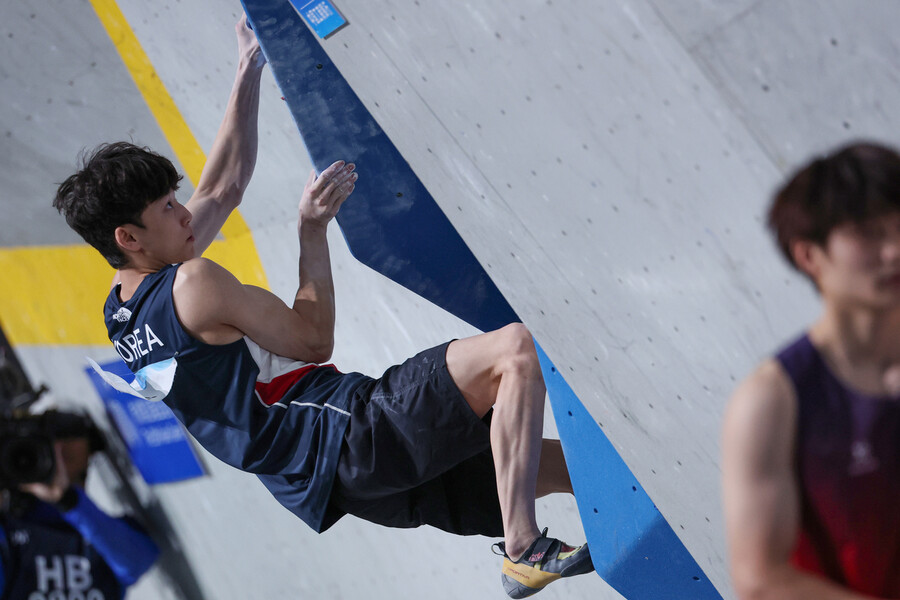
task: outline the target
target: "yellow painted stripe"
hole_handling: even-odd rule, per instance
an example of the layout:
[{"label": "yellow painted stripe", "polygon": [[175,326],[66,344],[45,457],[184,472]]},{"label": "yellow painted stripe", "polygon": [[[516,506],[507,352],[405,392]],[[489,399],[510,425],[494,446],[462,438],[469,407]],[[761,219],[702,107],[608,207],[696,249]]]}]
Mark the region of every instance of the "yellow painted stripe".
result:
[{"label": "yellow painted stripe", "polygon": [[91,4],[129,71],[144,99],[178,158],[189,179],[196,185],[205,162],[205,156],[159,77],[156,71],[127,22],[123,14],[114,0],[91,0]]},{"label": "yellow painted stripe", "polygon": [[[163,133],[176,155],[187,177],[196,186],[200,178],[206,157],[158,75],[156,71],[124,17],[115,0],[91,0],[91,4],[133,78],[137,87],[158,123]],[[225,237],[241,234],[250,231],[238,211],[234,211],[222,230]]]},{"label": "yellow painted stripe", "polygon": [[[0,250],[0,267],[4,293],[0,294],[0,321],[10,342],[15,345],[102,345],[108,343],[102,316],[102,307],[114,272],[93,248],[85,245],[69,246],[8,248]],[[91,0],[93,6],[187,176],[196,186],[206,159],[204,154],[114,0]],[[238,211],[234,211],[222,231],[224,238],[213,243],[204,255],[227,267],[241,281],[268,288],[266,277],[248,227]]]},{"label": "yellow painted stripe", "polygon": [[4,293],[0,295],[0,322],[10,342],[15,345],[32,344],[60,345],[67,344],[98,345],[108,343],[102,313],[102,308],[114,272],[96,250],[86,245],[48,248],[8,248],[0,251],[0,273],[2,273]]}]

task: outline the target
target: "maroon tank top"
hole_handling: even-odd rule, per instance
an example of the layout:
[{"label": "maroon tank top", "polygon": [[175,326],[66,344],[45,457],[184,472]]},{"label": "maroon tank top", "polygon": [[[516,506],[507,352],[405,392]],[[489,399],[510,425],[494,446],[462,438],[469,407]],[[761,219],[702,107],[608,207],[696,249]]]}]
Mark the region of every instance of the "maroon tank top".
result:
[{"label": "maroon tank top", "polygon": [[900,397],[870,397],[849,389],[835,377],[809,339],[805,334],[777,355],[793,382],[798,400],[798,424],[796,444],[796,470],[801,490],[802,520],[800,537],[792,555],[792,563],[799,568],[822,575],[853,590],[883,598],[900,598]]}]

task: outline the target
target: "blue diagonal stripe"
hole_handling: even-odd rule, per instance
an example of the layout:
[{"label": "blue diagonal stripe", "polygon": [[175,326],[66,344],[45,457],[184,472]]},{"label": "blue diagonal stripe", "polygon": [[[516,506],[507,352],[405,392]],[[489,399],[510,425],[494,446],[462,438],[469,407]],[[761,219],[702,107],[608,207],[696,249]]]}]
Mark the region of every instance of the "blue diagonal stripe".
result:
[{"label": "blue diagonal stripe", "polygon": [[[288,0],[243,0],[246,11],[316,168],[320,171],[339,158],[357,163],[366,176],[360,178],[352,200],[343,205],[337,219],[353,255],[363,263],[485,332],[519,320],[516,314],[402,156],[341,75]],[[541,362],[585,528],[599,575],[630,600],[716,599],[721,598],[577,397],[538,345]]]}]

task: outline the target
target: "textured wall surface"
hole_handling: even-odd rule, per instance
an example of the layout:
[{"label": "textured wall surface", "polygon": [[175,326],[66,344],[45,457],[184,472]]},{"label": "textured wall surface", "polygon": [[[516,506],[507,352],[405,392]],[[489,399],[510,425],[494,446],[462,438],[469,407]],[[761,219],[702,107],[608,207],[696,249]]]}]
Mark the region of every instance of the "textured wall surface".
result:
[{"label": "textured wall surface", "polygon": [[[488,3],[411,0],[334,0],[351,24],[322,44],[596,419],[694,556],[726,597],[733,597],[728,581],[719,492],[719,424],[727,396],[752,366],[812,320],[818,307],[812,290],[781,263],[761,224],[769,193],[792,167],[814,153],[861,136],[897,144],[900,49],[892,26],[900,20],[900,5],[890,1],[804,3],[773,0],[678,1],[504,0]],[[0,318],[35,383],[46,383],[62,401],[95,401],[83,371],[85,354],[101,360],[114,355],[89,332],[98,328],[100,304],[79,295],[86,279],[110,277],[95,261],[59,274],[51,266],[79,242],[49,205],[56,184],[72,172],[79,150],[105,140],[132,139],[176,158],[179,143],[165,137],[163,120],[184,120],[202,150],[211,148],[235,69],[238,2],[119,0],[118,6],[153,67],[157,76],[181,114],[155,117],[99,18],[109,0],[6,0],[0,25],[0,209],[0,265],[33,264],[26,272],[4,267]],[[500,597],[498,566],[484,538],[457,539],[430,530],[390,531],[348,519],[319,537],[277,505],[252,478],[209,460],[210,478],[155,489],[207,598],[319,597]],[[335,227],[331,234],[338,298],[337,365],[373,374],[425,346],[474,333],[470,328],[354,262]],[[269,287],[284,298],[296,288],[295,208],[310,162],[271,77],[263,77],[259,162],[241,212]],[[552,497],[539,503],[539,521],[572,542],[581,537],[574,501]],[[544,597],[617,598],[597,577],[551,586]],[[156,598],[174,594],[160,575],[150,575],[131,596]]]}]

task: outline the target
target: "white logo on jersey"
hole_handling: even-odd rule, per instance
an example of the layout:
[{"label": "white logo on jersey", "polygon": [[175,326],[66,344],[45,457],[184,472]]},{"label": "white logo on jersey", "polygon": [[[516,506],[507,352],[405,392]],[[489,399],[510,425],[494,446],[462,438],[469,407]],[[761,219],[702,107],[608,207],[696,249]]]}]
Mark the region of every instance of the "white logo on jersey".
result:
[{"label": "white logo on jersey", "polygon": [[848,469],[851,476],[860,476],[876,470],[880,467],[880,463],[878,459],[874,454],[871,445],[866,441],[857,440],[852,443],[851,450],[851,455],[852,459]]},{"label": "white logo on jersey", "polygon": [[29,534],[27,530],[15,530],[12,534],[11,539],[11,543],[15,545],[24,545],[29,543],[30,539]]},{"label": "white logo on jersey", "polygon": [[38,555],[35,559],[35,568],[36,582],[38,589],[28,596],[29,600],[104,600],[104,595],[100,590],[93,588],[93,580],[90,561],[87,557],[76,555],[52,555],[48,556]]},{"label": "white logo on jersey", "polygon": [[113,342],[115,347],[122,359],[129,363],[133,362],[142,356],[145,356],[153,350],[154,344],[164,348],[166,344],[155,334],[148,324],[145,324],[143,331],[139,328],[121,338],[121,341],[117,340]]},{"label": "white logo on jersey", "polygon": [[128,322],[132,314],[130,310],[125,307],[121,307],[113,316],[113,319],[120,323]]}]

